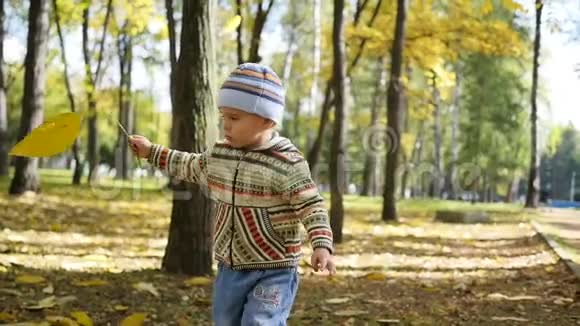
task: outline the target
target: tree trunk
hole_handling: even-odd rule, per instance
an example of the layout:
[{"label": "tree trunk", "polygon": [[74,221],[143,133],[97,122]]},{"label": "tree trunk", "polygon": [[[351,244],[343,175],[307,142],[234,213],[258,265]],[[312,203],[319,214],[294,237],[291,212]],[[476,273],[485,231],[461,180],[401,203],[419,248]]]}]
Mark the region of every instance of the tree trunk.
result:
[{"label": "tree trunk", "polygon": [[508,203],[512,203],[516,201],[517,199],[519,186],[520,178],[519,176],[515,175],[512,179],[508,187],[508,191],[506,195],[506,202]]},{"label": "tree trunk", "polygon": [[433,75],[432,79],[434,112],[433,111],[434,119],[433,129],[434,143],[434,153],[435,173],[433,177],[433,194],[435,198],[441,198],[443,185],[443,168],[442,145],[441,116],[441,107],[440,92],[438,88],[437,81],[438,76],[436,75],[435,71],[432,71]]},{"label": "tree trunk", "polygon": [[[239,24],[236,30],[237,30],[236,36],[237,46],[237,53],[238,65],[244,63],[243,52],[243,44],[242,40],[243,40],[242,36],[243,28],[243,20],[242,18],[242,23]],[[242,0],[236,0],[236,14],[242,17]]]},{"label": "tree trunk", "polygon": [[460,112],[461,84],[461,71],[459,67],[456,67],[456,81],[453,98],[451,136],[450,144],[451,150],[451,159],[448,168],[448,173],[446,179],[446,190],[448,193],[450,199],[457,199],[457,191],[456,187],[457,181],[457,173],[456,168],[459,158],[459,144],[458,140],[459,134]]},{"label": "tree trunk", "polygon": [[173,2],[172,0],[165,0],[165,4],[167,25],[169,40],[169,47],[170,69],[170,74],[169,78],[170,84],[170,97],[173,109],[174,105],[174,78],[176,62],[177,62],[176,33],[174,13]]},{"label": "tree trunk", "polygon": [[[211,0],[183,1],[183,16],[179,58],[176,66],[175,83],[175,104],[172,129],[175,129],[173,142],[177,150],[197,152],[204,152],[208,129],[208,113],[214,106],[214,75],[215,57],[213,48],[212,23],[214,7]],[[207,275],[212,273],[211,211],[212,207],[210,199],[206,197],[200,185],[180,182],[175,187],[168,242],[162,264],[165,271],[176,273],[185,273],[195,275]],[[187,198],[183,198],[183,192],[187,192]]]},{"label": "tree trunk", "polygon": [[[119,64],[120,79],[119,92],[119,120],[128,133],[133,133],[133,115],[131,102],[132,66],[133,59],[132,48],[132,38],[127,32],[125,27],[124,27],[117,41]],[[117,153],[117,178],[126,180],[131,177],[130,173],[132,166],[132,162],[126,136],[123,131],[118,128]]]},{"label": "tree trunk", "polygon": [[[284,62],[283,75],[283,85],[288,87],[292,72],[293,61],[298,47],[297,44],[297,31],[299,23],[298,19],[297,14],[296,2],[289,3],[292,19],[291,22],[291,29],[289,32],[288,47],[285,58]],[[298,121],[300,113],[300,102],[298,101],[294,111],[294,115],[293,119],[292,124],[294,128],[293,135],[296,139],[294,140],[298,141],[297,136],[299,133],[299,126]]]},{"label": "tree trunk", "polygon": [[321,52],[321,0],[313,0],[313,16],[314,34],[313,55],[312,76],[313,78],[311,88],[310,90],[309,113],[312,114],[316,111],[317,103],[316,99],[318,94],[318,81],[320,72]]},{"label": "tree trunk", "polygon": [[330,92],[332,91],[331,87],[332,83],[331,82],[327,82],[325,93],[325,96],[320,115],[320,122],[317,134],[312,146],[308,153],[307,158],[310,167],[313,180],[317,181],[319,177],[319,165],[320,153],[322,145],[323,138],[325,133],[329,115],[332,105],[330,102]]},{"label": "tree trunk", "polygon": [[525,206],[529,208],[538,208],[539,196],[540,180],[539,169],[540,165],[539,154],[537,139],[537,94],[538,80],[539,58],[541,46],[541,18],[543,6],[543,0],[536,0],[536,19],[533,63],[533,74],[531,98],[532,110],[530,119],[531,121],[531,152],[528,181],[528,187]]},{"label": "tree trunk", "polygon": [[[22,104],[22,113],[19,134],[19,141],[27,135],[42,122],[43,118],[44,105],[45,85],[46,78],[45,69],[48,41],[49,19],[49,0],[39,0],[30,2],[28,22],[27,53],[25,59],[25,66],[24,89]],[[9,194],[21,194],[27,191],[31,191],[40,192],[40,186],[37,171],[38,160],[35,158],[21,157],[17,157],[15,161],[15,173],[10,186]]]},{"label": "tree trunk", "polygon": [[259,50],[262,32],[268,16],[276,0],[269,0],[269,4],[265,9],[263,6],[263,0],[260,0],[257,6],[258,10],[255,18],[252,33],[250,44],[249,57],[249,62],[257,63],[261,62],[262,58],[259,54]]},{"label": "tree trunk", "polygon": [[9,165],[9,159],[8,154],[9,150],[8,133],[7,108],[7,98],[6,79],[4,69],[4,53],[3,49],[5,33],[4,25],[5,15],[5,0],[0,0],[0,176],[4,176],[8,175]]},{"label": "tree trunk", "polygon": [[[59,41],[61,53],[61,57],[64,67],[64,79],[71,112],[76,112],[76,105],[73,93],[72,92],[68,70],[68,62],[66,54],[65,43],[60,22],[60,15],[58,7],[58,0],[53,0],[53,7],[55,20]],[[72,146],[73,157],[75,164],[72,182],[73,185],[80,185],[83,171],[83,164],[80,155],[80,140],[77,136]]]},{"label": "tree trunk", "polygon": [[[325,97],[324,98],[320,117],[321,117],[317,134],[317,136],[308,154],[308,159],[313,179],[317,180],[318,176],[319,166],[318,167],[320,153],[322,146],[323,138],[325,134],[325,129],[327,125],[329,114],[335,101],[331,96],[332,94],[333,80],[329,79],[326,83]],[[357,65],[362,54],[367,40],[363,39],[359,44],[354,58],[351,63],[347,68],[346,76],[350,77],[352,72]],[[377,16],[383,0],[379,0],[376,6],[372,16],[367,26],[372,27]],[[357,14],[360,18],[360,11],[365,7],[361,5],[355,14],[354,26],[358,25]]]},{"label": "tree trunk", "polygon": [[[371,122],[368,130],[380,130],[379,121],[380,114],[379,113],[380,104],[382,100],[382,96],[386,83],[386,72],[384,58],[379,58],[377,61],[377,76],[375,84],[375,93],[372,100],[371,109]],[[361,196],[376,196],[377,172],[376,174],[377,164],[377,153],[370,148],[366,148],[366,156],[363,175],[363,183],[361,192]]]},{"label": "tree trunk", "polygon": [[[394,134],[395,140],[400,142],[400,113],[404,102],[405,92],[404,85],[401,80],[402,69],[403,65],[403,55],[405,36],[405,29],[407,5],[407,0],[397,0],[397,11],[394,38],[392,48],[390,76],[390,80],[387,92],[387,98],[388,118],[387,127],[390,133]],[[396,206],[396,179],[398,164],[399,146],[392,146],[387,152],[386,158],[385,179],[385,187],[383,197],[383,204],[382,219],[385,221],[393,221],[398,220]]]},{"label": "tree trunk", "polygon": [[86,8],[83,11],[82,34],[82,47],[85,69],[85,86],[87,94],[88,112],[87,124],[88,130],[87,158],[89,165],[89,172],[87,182],[91,184],[96,181],[97,175],[97,171],[100,160],[99,153],[97,107],[95,92],[102,75],[102,68],[103,55],[107,29],[110,18],[110,14],[112,9],[112,0],[108,0],[101,36],[99,43],[99,51],[97,54],[97,66],[95,72],[92,71],[92,55],[89,49],[89,12],[91,1],[86,4]]},{"label": "tree trunk", "polygon": [[334,128],[329,166],[330,172],[329,178],[331,193],[331,198],[330,219],[335,243],[342,243],[342,231],[344,215],[343,202],[343,195],[345,188],[345,157],[346,151],[345,147],[346,137],[346,121],[347,111],[345,97],[345,83],[346,75],[345,58],[344,25],[344,0],[334,0],[334,7],[333,38],[333,51],[334,55],[333,70],[333,74],[335,101],[335,107]]}]

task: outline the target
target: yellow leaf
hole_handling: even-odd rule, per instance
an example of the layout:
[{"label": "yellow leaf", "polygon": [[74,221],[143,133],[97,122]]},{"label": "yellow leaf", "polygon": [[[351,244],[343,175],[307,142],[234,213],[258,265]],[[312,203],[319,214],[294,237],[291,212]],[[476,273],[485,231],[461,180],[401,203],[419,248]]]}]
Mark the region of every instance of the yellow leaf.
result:
[{"label": "yellow leaf", "polygon": [[69,112],[57,116],[46,121],[35,129],[28,135],[13,147],[9,154],[14,156],[35,157],[48,157],[63,152],[69,148],[76,138],[80,131],[81,121],[81,115],[78,113]]},{"label": "yellow leaf", "polygon": [[230,32],[236,29],[240,24],[242,20],[242,17],[239,15],[237,15],[229,19],[224,28],[225,33],[226,32]]},{"label": "yellow leaf", "polygon": [[200,286],[209,285],[212,283],[212,279],[211,279],[207,277],[193,277],[189,279],[184,281],[185,284],[191,286]]},{"label": "yellow leaf", "polygon": [[346,297],[342,297],[344,298],[333,298],[325,300],[326,303],[331,304],[340,304],[345,303],[350,301],[350,298]]},{"label": "yellow leaf", "polygon": [[155,296],[155,297],[159,297],[159,293],[152,283],[141,282],[133,284],[133,287],[138,290],[148,292]]},{"label": "yellow leaf", "polygon": [[120,305],[115,305],[114,308],[117,311],[124,311],[128,310],[129,307],[128,306]]},{"label": "yellow leaf", "polygon": [[180,317],[177,321],[178,326],[189,326],[193,325],[189,320],[183,317],[181,319]]},{"label": "yellow leaf", "polygon": [[31,310],[43,310],[41,309],[51,308],[57,305],[56,298],[55,296],[50,296],[39,301],[35,304],[33,304],[25,306],[26,309]]},{"label": "yellow leaf", "polygon": [[17,277],[15,280],[16,283],[25,284],[34,284],[41,283],[45,281],[44,277],[37,275],[32,275],[28,274],[26,275],[22,275]]},{"label": "yellow leaf", "polygon": [[16,316],[7,312],[0,312],[0,321],[5,322],[3,321],[8,321],[15,320],[16,318]]},{"label": "yellow leaf", "polygon": [[78,281],[74,281],[72,284],[76,286],[88,287],[93,286],[101,286],[110,284],[106,281],[97,279],[92,279],[94,280]]},{"label": "yellow leaf", "polygon": [[494,9],[493,4],[491,0],[486,0],[481,9],[483,15],[487,15],[491,13],[493,10]]},{"label": "yellow leaf", "polygon": [[147,315],[146,313],[134,313],[123,320],[120,325],[123,326],[138,326],[143,325],[145,319]]},{"label": "yellow leaf", "polygon": [[86,312],[82,311],[73,311],[75,312],[71,312],[71,315],[80,325],[85,326],[93,326],[93,322]]},{"label": "yellow leaf", "polygon": [[368,274],[364,277],[368,280],[377,281],[382,281],[386,280],[387,276],[384,274],[380,272],[373,272]]},{"label": "yellow leaf", "polygon": [[47,316],[45,320],[49,321],[52,326],[78,326],[79,324],[73,320],[69,318],[61,316]]}]

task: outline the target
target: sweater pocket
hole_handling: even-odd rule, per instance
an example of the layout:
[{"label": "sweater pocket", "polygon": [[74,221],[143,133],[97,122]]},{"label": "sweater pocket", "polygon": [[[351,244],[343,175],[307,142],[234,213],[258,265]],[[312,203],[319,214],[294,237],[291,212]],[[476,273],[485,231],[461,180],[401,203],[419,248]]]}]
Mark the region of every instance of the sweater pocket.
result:
[{"label": "sweater pocket", "polygon": [[277,232],[275,228],[274,228],[269,214],[267,209],[265,208],[261,208],[260,211],[260,215],[262,219],[265,226],[266,230],[273,239],[280,245],[285,249],[285,240],[283,236]]}]

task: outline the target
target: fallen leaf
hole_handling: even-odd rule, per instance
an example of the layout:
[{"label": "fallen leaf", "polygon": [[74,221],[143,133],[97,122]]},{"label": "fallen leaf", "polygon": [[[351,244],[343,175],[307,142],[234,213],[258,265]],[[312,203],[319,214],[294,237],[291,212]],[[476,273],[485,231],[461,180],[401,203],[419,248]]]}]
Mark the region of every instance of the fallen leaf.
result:
[{"label": "fallen leaf", "polygon": [[368,314],[368,311],[358,310],[352,310],[346,309],[348,310],[336,311],[335,310],[334,315],[344,317],[351,317],[363,315]]},{"label": "fallen leaf", "polygon": [[127,317],[121,322],[120,326],[139,326],[143,325],[147,315],[146,313],[133,313]]},{"label": "fallen leaf", "polygon": [[26,322],[18,323],[4,324],[4,326],[51,326],[51,324],[50,323],[46,321],[41,321],[43,322]]},{"label": "fallen leaf", "polygon": [[385,305],[388,303],[384,300],[380,300],[369,299],[365,300],[363,300],[367,303],[378,305]]},{"label": "fallen leaf", "polygon": [[497,321],[513,321],[528,322],[529,320],[524,318],[516,317],[492,317],[492,320]]},{"label": "fallen leaf", "polygon": [[86,312],[82,311],[74,311],[69,314],[81,325],[84,326],[93,326],[93,322]]},{"label": "fallen leaf", "polygon": [[139,282],[134,284],[133,287],[138,290],[141,291],[149,292],[150,293],[156,297],[159,297],[159,293],[152,283]]},{"label": "fallen leaf", "polygon": [[59,306],[63,306],[68,303],[73,301],[77,300],[77,297],[75,296],[70,295],[70,296],[57,297],[56,301]]},{"label": "fallen leaf", "polygon": [[129,309],[129,307],[128,306],[120,305],[115,305],[113,308],[117,311],[125,311]]},{"label": "fallen leaf", "polygon": [[0,289],[0,293],[4,293],[9,294],[16,296],[22,296],[22,293],[20,291],[12,289]]},{"label": "fallen leaf", "polygon": [[190,321],[183,317],[181,319],[180,317],[177,321],[178,326],[191,326],[193,325]]},{"label": "fallen leaf", "polygon": [[75,321],[69,318],[61,316],[47,316],[45,319],[51,323],[51,326],[79,326],[79,324]]},{"label": "fallen leaf", "polygon": [[488,299],[495,300],[507,300],[511,301],[530,300],[536,300],[540,298],[536,296],[528,296],[524,295],[520,296],[515,296],[511,297],[500,293],[492,293],[487,296]]},{"label": "fallen leaf", "polygon": [[569,303],[573,303],[573,299],[569,298],[559,297],[555,297],[554,304],[561,305],[565,305]]},{"label": "fallen leaf", "polygon": [[376,281],[383,281],[387,279],[387,277],[384,273],[378,272],[373,272],[364,276],[367,280]]},{"label": "fallen leaf", "polygon": [[43,288],[42,292],[48,294],[53,294],[54,292],[54,288],[52,284],[49,284],[47,287]]},{"label": "fallen leaf", "polygon": [[210,306],[212,303],[211,299],[205,298],[196,298],[193,303],[194,305],[203,306]]},{"label": "fallen leaf", "polygon": [[56,298],[55,296],[51,296],[38,301],[37,303],[25,306],[26,309],[31,310],[40,310],[53,307],[57,305]]},{"label": "fallen leaf", "polygon": [[185,284],[191,286],[203,286],[212,284],[212,279],[207,277],[193,277],[184,281]]},{"label": "fallen leaf", "polygon": [[351,300],[348,298],[344,297],[346,298],[333,298],[325,300],[326,303],[331,304],[340,304],[345,303]]},{"label": "fallen leaf", "polygon": [[37,275],[33,275],[25,274],[27,275],[22,275],[17,277],[15,280],[16,283],[25,284],[34,284],[41,283],[45,281],[45,278],[41,276]]},{"label": "fallen leaf", "polygon": [[106,281],[97,279],[91,279],[93,280],[80,281],[76,281],[72,282],[73,285],[78,286],[84,287],[99,286],[107,285],[110,284]]},{"label": "fallen leaf", "polygon": [[376,322],[380,325],[387,325],[396,324],[400,323],[400,320],[394,319],[380,319]]},{"label": "fallen leaf", "polygon": [[16,320],[16,316],[7,312],[0,312],[0,321],[7,321]]}]

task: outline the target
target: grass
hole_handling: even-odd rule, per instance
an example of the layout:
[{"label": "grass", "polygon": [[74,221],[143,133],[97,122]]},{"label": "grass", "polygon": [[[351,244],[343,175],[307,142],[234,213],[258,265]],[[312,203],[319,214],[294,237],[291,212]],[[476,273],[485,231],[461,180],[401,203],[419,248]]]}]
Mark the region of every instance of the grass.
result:
[{"label": "grass", "polygon": [[[96,185],[87,185],[84,177],[80,186],[71,186],[72,171],[57,169],[39,169],[42,192],[47,194],[89,200],[155,200],[161,198],[171,199],[171,191],[166,188],[168,178],[143,177],[130,180],[120,180],[109,177],[102,177]],[[407,218],[428,220],[433,218],[438,210],[451,210],[464,212],[475,211],[482,211],[491,215],[493,222],[524,222],[534,215],[534,211],[527,210],[517,204],[497,203],[477,203],[431,199],[404,199],[397,202],[398,215],[403,219]],[[363,197],[356,195],[344,195],[344,209],[355,215],[362,216],[364,220],[373,219],[380,219],[379,215],[382,210],[382,197]],[[6,192],[9,186],[10,177],[0,177],[0,191]],[[323,193],[326,202],[330,205],[330,193]]]}]

